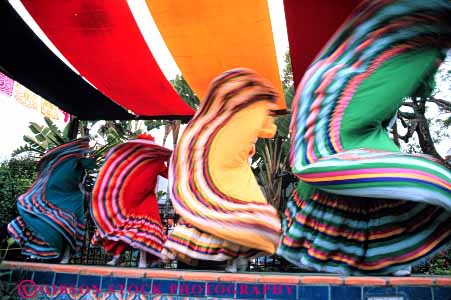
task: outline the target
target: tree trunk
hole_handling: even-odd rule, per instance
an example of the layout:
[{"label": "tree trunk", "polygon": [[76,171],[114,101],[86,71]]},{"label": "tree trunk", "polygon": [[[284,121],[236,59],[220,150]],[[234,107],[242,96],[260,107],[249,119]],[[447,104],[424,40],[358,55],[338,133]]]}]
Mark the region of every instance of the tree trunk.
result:
[{"label": "tree trunk", "polygon": [[80,131],[80,135],[83,137],[85,136],[89,136],[88,121],[82,121],[81,123],[80,121],[79,127]]},{"label": "tree trunk", "polygon": [[418,122],[418,127],[417,125],[416,130],[419,140],[419,142],[422,152],[430,155],[441,161],[447,168],[451,170],[451,165],[443,159],[437,151],[434,144],[431,136],[428,122],[424,115],[417,114],[417,118]]},{"label": "tree trunk", "polygon": [[69,137],[71,140],[76,139],[78,133],[79,125],[79,121],[78,117],[71,115],[70,118],[69,133]]},{"label": "tree trunk", "polygon": [[173,138],[173,148],[174,150],[177,144],[179,134],[181,123],[181,121],[180,120],[176,120],[171,122],[171,126]]},{"label": "tree trunk", "polygon": [[399,117],[404,127],[407,127],[407,132],[404,136],[400,136],[397,132],[393,131],[393,138],[396,144],[396,139],[402,139],[406,144],[416,131],[419,141],[419,143],[422,153],[430,155],[442,162],[445,167],[451,170],[451,164],[446,161],[437,151],[434,144],[430,131],[429,122],[425,116],[426,108],[426,102],[431,101],[436,103],[443,109],[447,109],[446,105],[446,101],[440,99],[419,97],[409,99],[411,100],[402,104],[414,110],[411,112],[399,112]]},{"label": "tree trunk", "polygon": [[395,144],[399,147],[400,147],[399,136],[398,130],[397,127],[397,123],[395,122],[392,128],[393,140]]}]

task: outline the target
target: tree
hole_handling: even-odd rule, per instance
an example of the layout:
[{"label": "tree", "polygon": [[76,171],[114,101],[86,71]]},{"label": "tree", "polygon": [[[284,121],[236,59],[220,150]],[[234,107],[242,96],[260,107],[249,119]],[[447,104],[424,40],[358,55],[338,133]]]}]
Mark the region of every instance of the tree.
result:
[{"label": "tree", "polygon": [[69,135],[69,129],[70,125],[68,124],[62,132],[49,118],[46,117],[44,118],[46,125],[40,125],[34,122],[30,122],[29,127],[34,136],[25,135],[23,138],[26,143],[26,146],[21,146],[17,149],[13,151],[12,156],[16,156],[25,153],[32,155],[37,159],[49,150],[70,140]]},{"label": "tree", "polygon": [[[403,104],[398,111],[398,120],[393,129],[393,140],[399,145],[404,146],[408,152],[420,152],[431,155],[441,161],[447,168],[451,169],[451,165],[437,151],[436,146],[439,142],[445,139],[450,139],[451,113],[451,99],[441,99],[441,94],[449,98],[451,75],[451,56],[449,55],[443,66],[435,76],[433,74],[421,83],[420,86],[411,97],[406,98]],[[428,114],[435,112],[435,118],[431,118]],[[448,91],[441,91],[442,88],[448,88]],[[441,81],[441,85],[436,83]],[[403,130],[404,134],[399,133]],[[404,142],[403,145],[400,141]]]},{"label": "tree", "polygon": [[[256,153],[253,158],[253,165],[257,167],[254,170],[267,199],[280,213],[284,212],[287,196],[283,193],[288,186],[293,182],[293,176],[291,172],[288,160],[290,144],[289,133],[289,126],[291,118],[291,114],[288,109],[287,114],[276,117],[277,132],[275,138],[271,139],[258,140],[256,147]],[[294,88],[291,61],[288,50],[284,55],[285,67],[282,73],[282,85],[285,99],[288,108],[291,106],[294,94]]]},{"label": "tree", "polygon": [[[37,173],[37,160],[32,157],[22,157],[20,158],[14,158],[0,163],[0,204],[1,208],[0,213],[0,225],[2,229],[0,233],[7,235],[3,230],[12,219],[17,216],[16,200],[18,196],[22,194],[32,185]],[[0,236],[0,242],[4,237]]]},{"label": "tree", "polygon": [[189,106],[195,110],[197,110],[199,106],[200,102],[197,96],[193,91],[184,78],[180,75],[176,75],[175,79],[171,80],[170,81],[171,84],[176,91]]},{"label": "tree", "polygon": [[285,99],[288,110],[288,113],[277,118],[276,122],[278,129],[277,136],[285,138],[288,138],[289,134],[289,127],[291,119],[291,114],[290,110],[294,95],[294,86],[292,70],[291,61],[289,51],[287,51],[284,56],[285,67],[282,73],[282,85]]},{"label": "tree", "polygon": [[[176,75],[175,79],[169,81],[177,92],[188,105],[195,110],[197,110],[199,106],[200,102],[198,98],[186,81],[181,75]],[[168,136],[172,132],[173,143],[173,147],[175,148],[180,130],[182,122],[179,120],[169,120],[164,123],[165,129],[163,141],[163,145],[164,145]]]}]

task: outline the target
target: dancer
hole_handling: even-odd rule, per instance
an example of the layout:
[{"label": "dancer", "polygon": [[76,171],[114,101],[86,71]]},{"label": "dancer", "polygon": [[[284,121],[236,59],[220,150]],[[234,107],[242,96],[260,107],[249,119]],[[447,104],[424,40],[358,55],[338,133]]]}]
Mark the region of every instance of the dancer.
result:
[{"label": "dancer", "polygon": [[421,81],[433,76],[451,42],[451,3],[447,0],[418,1],[414,0],[366,0],[358,7],[309,68],[299,86],[293,103],[291,161],[294,172],[300,180],[293,198],[289,201],[284,222],[284,234],[278,254],[295,264],[321,271],[346,274],[383,274],[408,275],[413,265],[450,246],[451,202],[451,172],[431,156],[402,154],[389,136],[386,127],[406,96],[415,92]]},{"label": "dancer", "polygon": [[29,190],[24,194],[18,197],[17,204],[19,216],[8,225],[8,230],[11,236],[19,243],[23,254],[36,258],[44,259],[61,258],[61,263],[68,263],[71,255],[78,254],[82,245],[85,231],[85,218],[84,209],[86,196],[81,185],[87,168],[94,168],[94,160],[85,157],[89,149],[89,138],[83,138],[66,143],[51,150],[42,157],[38,165],[39,171],[37,179]]},{"label": "dancer", "polygon": [[254,145],[259,137],[266,138],[272,137],[277,130],[269,113],[276,98],[276,93],[269,83],[253,71],[245,69],[236,69],[225,73],[213,81],[205,100],[183,133],[174,151],[169,170],[169,184],[170,196],[176,213],[180,215],[181,220],[169,236],[165,246],[166,259],[176,259],[191,265],[197,265],[199,260],[214,261],[228,261],[227,270],[233,272],[247,269],[247,259],[259,253],[275,253],[280,235],[280,220],[276,210],[268,204],[257,182],[248,162],[248,157],[254,152]]},{"label": "dancer", "polygon": [[91,215],[97,227],[96,232],[92,239],[92,244],[102,246],[109,253],[113,253],[113,258],[107,265],[118,265],[123,251],[132,248],[140,249],[139,268],[145,268],[148,264],[161,258],[161,252],[166,239],[160,217],[157,199],[155,191],[158,175],[167,177],[167,168],[165,163],[171,155],[171,150],[156,144],[152,136],[144,134],[135,139],[131,140],[110,150],[100,171],[93,190],[91,202]]}]

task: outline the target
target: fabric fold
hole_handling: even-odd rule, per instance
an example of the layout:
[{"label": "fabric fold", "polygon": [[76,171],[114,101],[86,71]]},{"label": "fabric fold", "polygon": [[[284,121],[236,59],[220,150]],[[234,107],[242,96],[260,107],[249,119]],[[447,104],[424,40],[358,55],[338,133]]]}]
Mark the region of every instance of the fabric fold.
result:
[{"label": "fabric fold", "polygon": [[162,258],[161,253],[166,237],[161,221],[155,189],[158,175],[167,177],[167,168],[165,164],[171,154],[171,150],[157,144],[146,136],[142,136],[115,147],[109,151],[97,178],[93,191],[91,201],[91,215],[97,227],[95,234],[92,239],[92,244],[102,246],[108,252],[118,255],[127,249],[133,248],[142,250],[151,254],[153,259]]},{"label": "fabric fold", "polygon": [[48,259],[60,256],[67,245],[73,253],[79,252],[83,244],[85,229],[84,203],[86,195],[81,186],[85,170],[90,164],[90,159],[85,157],[89,150],[89,138],[83,138],[66,143],[51,150],[42,157],[38,165],[39,171],[38,176],[32,187],[24,194],[18,197],[17,202],[18,211],[20,216],[8,225],[8,231],[20,245],[24,254],[39,258]]},{"label": "fabric fold", "polygon": [[259,136],[268,137],[269,132],[275,133],[273,122],[269,112],[277,95],[269,83],[253,71],[246,69],[234,69],[223,74],[214,80],[205,99],[194,118],[190,122],[180,138],[171,160],[169,172],[169,183],[170,195],[175,211],[183,220],[170,235],[165,246],[171,256],[192,264],[199,260],[227,260],[241,256],[248,256],[259,252],[274,253],[279,242],[280,230],[280,220],[277,212],[266,200],[257,182],[248,162],[249,153],[253,153],[254,144]]},{"label": "fabric fold", "polygon": [[405,97],[412,96],[424,81],[434,75],[451,43],[451,3],[447,1],[382,0],[378,1],[363,1],[328,43],[308,69],[298,87],[293,106],[290,160],[294,173],[300,180],[296,192],[288,203],[283,238],[277,253],[295,264],[323,271],[347,274],[388,274],[420,262],[451,245],[451,171],[431,156],[401,153],[388,134],[387,128]]}]

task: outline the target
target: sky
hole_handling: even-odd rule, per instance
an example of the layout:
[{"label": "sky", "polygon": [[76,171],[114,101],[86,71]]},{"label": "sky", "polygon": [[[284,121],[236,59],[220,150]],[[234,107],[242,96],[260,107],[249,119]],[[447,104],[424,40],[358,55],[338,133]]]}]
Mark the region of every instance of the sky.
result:
[{"label": "sky", "polygon": [[[8,98],[6,95],[0,93],[0,126],[2,141],[0,144],[0,161],[8,158],[13,150],[24,143],[22,138],[24,134],[30,134],[28,127],[30,121],[36,122],[40,124],[44,123],[43,117],[37,112],[24,107]],[[129,6],[145,39],[163,72],[168,79],[172,79],[180,72],[177,66],[169,52],[148,10],[144,0],[128,0]],[[286,29],[283,1],[279,0],[268,0],[268,4],[271,20],[279,69],[282,73],[284,66],[284,61],[283,57],[288,49],[288,39]],[[10,0],[10,2],[26,22],[54,53],[78,74],[80,73],[70,64],[45,35],[24,8],[19,0]],[[442,154],[446,153],[448,149],[451,145],[450,141],[444,141],[438,147],[438,151]],[[440,95],[445,99],[450,97],[451,91],[447,87],[444,95]],[[160,132],[152,132],[157,138],[157,142],[161,142],[162,138]],[[444,66],[447,71],[451,72],[451,62]],[[64,128],[64,122],[58,120],[57,125]],[[173,143],[170,137],[167,143],[167,147]]]}]

